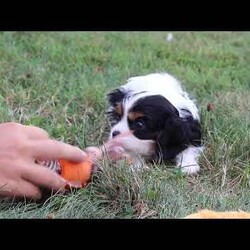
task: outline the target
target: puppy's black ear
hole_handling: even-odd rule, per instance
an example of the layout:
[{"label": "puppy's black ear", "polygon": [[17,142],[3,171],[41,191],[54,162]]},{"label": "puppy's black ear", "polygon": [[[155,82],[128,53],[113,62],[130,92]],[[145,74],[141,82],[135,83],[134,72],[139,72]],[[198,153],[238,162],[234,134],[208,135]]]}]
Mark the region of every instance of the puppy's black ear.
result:
[{"label": "puppy's black ear", "polygon": [[191,117],[183,118],[178,117],[168,117],[165,121],[164,127],[158,135],[157,140],[157,151],[161,160],[166,161],[173,160],[176,156],[178,154],[189,146],[191,145],[196,146],[201,146],[201,129],[199,121],[195,120]]},{"label": "puppy's black ear", "polygon": [[116,89],[111,92],[107,95],[107,98],[109,102],[112,106],[114,106],[118,103],[119,103],[124,99],[125,95],[125,93],[121,90],[123,89],[119,88],[117,89]]}]

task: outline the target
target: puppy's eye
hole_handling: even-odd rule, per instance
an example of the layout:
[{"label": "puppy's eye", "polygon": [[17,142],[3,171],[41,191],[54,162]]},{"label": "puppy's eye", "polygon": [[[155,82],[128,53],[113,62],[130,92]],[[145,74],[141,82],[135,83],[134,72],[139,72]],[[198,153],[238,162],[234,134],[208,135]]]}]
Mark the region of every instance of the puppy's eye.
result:
[{"label": "puppy's eye", "polygon": [[135,129],[143,129],[145,127],[145,123],[142,121],[138,121],[136,122],[135,123]]}]

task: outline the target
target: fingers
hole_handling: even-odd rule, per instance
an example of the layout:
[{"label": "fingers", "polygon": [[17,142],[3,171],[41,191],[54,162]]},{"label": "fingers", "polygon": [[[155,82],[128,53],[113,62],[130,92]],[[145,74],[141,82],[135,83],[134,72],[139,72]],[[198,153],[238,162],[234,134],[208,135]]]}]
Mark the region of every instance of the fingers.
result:
[{"label": "fingers", "polygon": [[31,142],[29,146],[32,148],[33,157],[35,157],[35,159],[48,159],[46,160],[55,159],[64,159],[75,162],[79,162],[84,160],[87,159],[87,155],[85,152],[78,148],[62,142],[50,139],[48,140],[44,141],[37,141]]},{"label": "fingers", "polygon": [[66,182],[61,176],[49,169],[43,166],[33,163],[35,164],[28,167],[27,167],[23,170],[22,177],[23,179],[32,183],[38,186],[40,186],[48,188],[54,190],[59,190],[64,191],[64,188],[66,184]]},{"label": "fingers", "polygon": [[31,183],[28,182],[24,180],[20,180],[20,181],[12,183],[13,184],[9,183],[8,186],[2,186],[2,188],[0,190],[0,194],[4,196],[13,197],[28,198],[32,198],[37,200],[41,198],[42,195],[40,189]]},{"label": "fingers", "polygon": [[10,131],[13,135],[13,132],[19,132],[26,136],[30,139],[44,139],[49,138],[48,133],[44,130],[38,127],[32,126],[28,126],[13,122],[9,122],[1,124],[0,123],[0,127],[6,129],[6,133],[8,133]]},{"label": "fingers", "polygon": [[48,139],[49,137],[48,133],[44,130],[38,127],[33,126],[29,125],[31,126],[24,126],[24,128],[29,139]]}]

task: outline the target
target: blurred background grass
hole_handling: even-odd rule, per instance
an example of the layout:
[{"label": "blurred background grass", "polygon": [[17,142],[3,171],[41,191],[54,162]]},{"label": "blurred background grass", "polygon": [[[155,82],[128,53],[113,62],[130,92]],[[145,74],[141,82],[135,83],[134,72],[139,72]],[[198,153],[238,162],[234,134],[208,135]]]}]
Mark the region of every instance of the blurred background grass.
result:
[{"label": "blurred background grass", "polygon": [[[0,32],[0,112],[1,122],[12,121],[35,125],[47,130],[52,137],[84,148],[91,145],[98,145],[106,140],[109,126],[105,114],[107,103],[105,97],[110,90],[122,84],[131,76],[165,71],[176,76],[183,84],[186,90],[196,99],[201,115],[205,148],[201,161],[202,172],[196,177],[183,176],[171,166],[154,166],[145,173],[134,174],[125,163],[112,166],[106,161],[102,163],[103,170],[87,188],[64,195],[54,195],[44,204],[10,202],[2,201],[0,205],[0,218],[45,218],[50,214],[57,218],[177,218],[201,208],[208,208],[220,210],[238,209],[249,210],[250,140],[250,110],[249,106],[250,92],[250,32],[172,32],[174,38],[168,42],[169,32]],[[208,105],[213,108],[208,113],[207,109]]]}]

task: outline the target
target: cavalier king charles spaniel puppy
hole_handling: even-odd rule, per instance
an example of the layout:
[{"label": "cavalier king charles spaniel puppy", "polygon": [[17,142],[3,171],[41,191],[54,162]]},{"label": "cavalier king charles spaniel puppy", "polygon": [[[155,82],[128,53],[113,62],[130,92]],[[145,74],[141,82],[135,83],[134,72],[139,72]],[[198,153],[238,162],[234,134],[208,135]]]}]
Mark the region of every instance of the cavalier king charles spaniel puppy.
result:
[{"label": "cavalier king charles spaniel puppy", "polygon": [[142,76],[133,77],[128,79],[127,83],[114,90],[107,95],[109,106],[107,112],[111,127],[109,141],[116,139],[125,152],[129,154],[138,155],[146,161],[162,163],[175,163],[176,167],[181,168],[182,172],[189,174],[193,174],[199,171],[198,157],[202,151],[201,136],[201,128],[198,110],[193,100],[190,99],[188,94],[183,90],[179,81],[169,74],[165,73],[155,73]]}]

